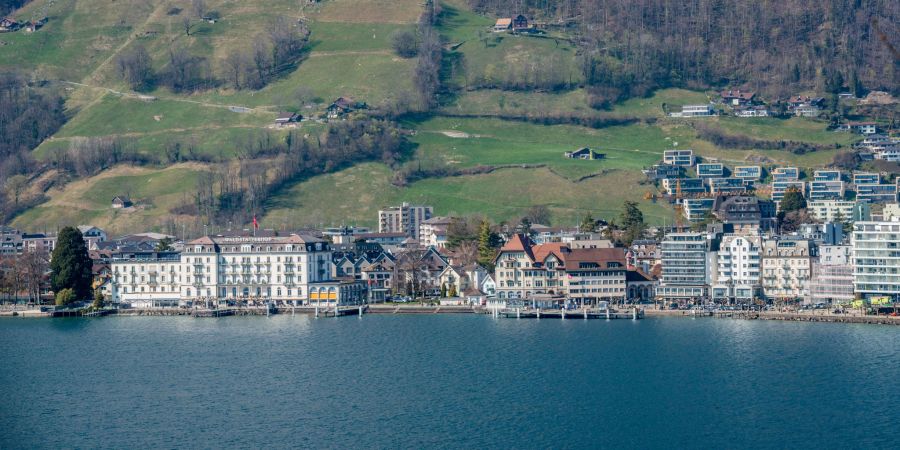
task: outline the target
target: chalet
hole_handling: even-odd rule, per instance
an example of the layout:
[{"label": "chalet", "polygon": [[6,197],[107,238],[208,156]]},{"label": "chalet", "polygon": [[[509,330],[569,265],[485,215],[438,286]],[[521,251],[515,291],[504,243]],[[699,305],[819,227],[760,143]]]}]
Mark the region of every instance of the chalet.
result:
[{"label": "chalet", "polygon": [[132,202],[127,196],[121,195],[116,196],[112,199],[111,206],[114,209],[118,209],[129,208],[134,204]]},{"label": "chalet", "polygon": [[752,103],[756,93],[737,90],[729,90],[731,89],[720,92],[723,103],[735,106],[744,106]]},{"label": "chalet", "polygon": [[512,28],[512,18],[498,18],[493,28],[493,32],[506,32]]},{"label": "chalet", "polygon": [[366,104],[361,102],[354,101],[352,98],[346,97],[338,97],[327,109],[327,118],[332,119],[336,119],[356,110],[366,108]]},{"label": "chalet", "polygon": [[514,19],[513,17],[512,25],[513,31],[518,32],[528,31],[530,29],[528,20],[525,16],[521,15],[517,15]]},{"label": "chalet", "polygon": [[849,122],[842,125],[841,129],[845,131],[851,131],[860,134],[867,135],[876,134],[878,130],[875,122]]},{"label": "chalet", "polygon": [[5,18],[0,18],[0,32],[10,32],[15,31],[19,29],[21,25],[17,21],[13,19],[8,17],[3,17]]},{"label": "chalet", "polygon": [[578,150],[571,152],[565,152],[564,155],[567,158],[573,159],[592,160],[596,160],[603,159],[606,155],[594,151],[587,147],[585,147]]},{"label": "chalet", "polygon": [[289,124],[298,122],[302,120],[302,116],[296,113],[288,112],[281,112],[275,120],[275,124],[282,126]]},{"label": "chalet", "polygon": [[41,28],[41,27],[47,23],[48,18],[44,18],[37,21],[30,21],[25,23],[24,30],[27,32],[34,32]]}]

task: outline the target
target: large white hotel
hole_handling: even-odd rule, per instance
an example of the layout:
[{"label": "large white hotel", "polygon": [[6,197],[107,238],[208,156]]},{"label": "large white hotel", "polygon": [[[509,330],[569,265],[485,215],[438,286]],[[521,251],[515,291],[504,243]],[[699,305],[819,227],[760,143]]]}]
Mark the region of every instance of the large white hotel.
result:
[{"label": "large white hotel", "polygon": [[339,280],[332,277],[331,248],[327,241],[307,235],[290,234],[286,236],[257,237],[249,236],[206,236],[186,243],[182,252],[122,251],[113,256],[111,266],[112,273],[111,294],[113,301],[139,307],[183,304],[189,301],[271,301],[294,305],[312,305],[357,304],[365,300],[365,286],[359,282]]}]

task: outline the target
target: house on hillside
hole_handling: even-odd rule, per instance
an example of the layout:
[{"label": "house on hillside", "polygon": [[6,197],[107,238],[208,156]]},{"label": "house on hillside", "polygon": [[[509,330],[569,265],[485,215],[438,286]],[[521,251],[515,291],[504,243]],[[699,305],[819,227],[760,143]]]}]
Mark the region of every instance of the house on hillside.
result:
[{"label": "house on hillside", "polygon": [[669,117],[706,117],[714,115],[714,111],[712,107],[708,105],[683,105],[681,112],[673,112],[669,113]]},{"label": "house on hillside", "polygon": [[567,158],[573,159],[592,160],[596,160],[603,159],[606,155],[594,151],[587,147],[585,147],[578,150],[571,152],[565,152],[564,155]]},{"label": "house on hillside", "polygon": [[9,17],[0,18],[0,33],[5,32],[10,32],[15,31],[19,29],[21,25],[16,20]]},{"label": "house on hillside", "polygon": [[512,21],[512,25],[513,31],[518,32],[530,31],[530,28],[528,20],[525,16],[520,14],[515,17]]},{"label": "house on hillside", "polygon": [[365,103],[356,101],[351,98],[342,96],[335,100],[327,109],[327,119],[335,119],[343,117],[344,115],[359,109],[365,109],[367,105]]},{"label": "house on hillside", "polygon": [[493,28],[493,32],[506,32],[512,28],[512,18],[498,18]]},{"label": "house on hillside", "polygon": [[45,17],[37,21],[30,21],[25,23],[24,30],[27,32],[35,32],[48,22],[48,18]]},{"label": "house on hillside", "polygon": [[752,92],[742,91],[740,89],[734,90],[729,89],[721,92],[720,94],[723,103],[733,106],[745,106],[753,103],[756,94]]},{"label": "house on hillside", "polygon": [[753,117],[768,117],[769,113],[768,109],[764,106],[746,106],[748,107],[735,108],[737,118],[738,117],[746,118]]},{"label": "house on hillside", "polygon": [[819,114],[824,104],[824,97],[815,97],[796,95],[787,99],[786,103],[788,111],[799,117],[817,117]]},{"label": "house on hillside", "polygon": [[868,135],[876,134],[878,131],[877,126],[875,122],[849,122],[840,126],[843,131],[851,131],[859,134]]},{"label": "house on hillside", "polygon": [[275,124],[280,126],[284,126],[292,123],[296,123],[302,120],[302,116],[296,113],[290,112],[281,112],[275,120]]},{"label": "house on hillside", "polygon": [[128,196],[123,195],[119,195],[114,197],[111,202],[111,207],[114,209],[119,209],[128,208],[134,205]]}]

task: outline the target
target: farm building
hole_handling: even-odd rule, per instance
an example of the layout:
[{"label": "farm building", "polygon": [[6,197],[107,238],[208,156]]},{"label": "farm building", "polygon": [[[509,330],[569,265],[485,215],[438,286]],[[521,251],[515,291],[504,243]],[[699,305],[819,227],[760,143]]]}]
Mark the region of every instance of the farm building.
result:
[{"label": "farm building", "polygon": [[564,154],[566,158],[575,159],[592,160],[596,160],[603,159],[605,155],[592,150],[592,149],[586,147],[572,152],[565,152]]}]

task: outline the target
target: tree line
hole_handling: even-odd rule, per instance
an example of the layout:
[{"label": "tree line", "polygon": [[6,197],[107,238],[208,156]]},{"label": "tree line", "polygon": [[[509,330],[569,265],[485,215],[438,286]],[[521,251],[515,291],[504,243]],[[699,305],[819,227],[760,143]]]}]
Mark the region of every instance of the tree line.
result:
[{"label": "tree line", "polygon": [[900,31],[900,3],[889,0],[866,0],[811,2],[798,0],[754,2],[738,0],[689,0],[678,2],[663,0],[468,0],[469,5],[477,11],[506,17],[520,13],[575,33],[580,55],[579,66],[594,102],[601,105],[630,96],[640,96],[656,88],[673,86],[703,88],[727,85],[741,86],[762,92],[771,97],[783,97],[806,89],[830,93],[838,79],[855,91],[871,88],[900,93],[900,56],[892,40]]},{"label": "tree line", "polygon": [[264,133],[270,140],[257,142],[253,151],[239,154],[235,163],[218,165],[199,179],[192,201],[177,208],[174,213],[198,215],[208,224],[247,223],[255,216],[263,214],[267,203],[274,194],[298,179],[334,171],[358,162],[379,160],[390,166],[396,166],[404,150],[404,140],[400,131],[394,123],[382,120],[345,121],[329,123],[321,133],[307,136],[303,131],[293,130],[282,140],[271,139],[271,135]]},{"label": "tree line", "polygon": [[[237,48],[227,54],[216,68],[208,58],[194,53],[187,47],[181,44],[174,44],[167,50],[164,60],[155,62],[143,44],[137,44],[121,52],[115,59],[115,67],[120,77],[135,91],[148,91],[159,85],[165,86],[176,92],[190,92],[227,84],[236,89],[260,89],[279,76],[293,71],[302,59],[310,32],[305,23],[279,15],[267,24],[265,33],[258,34],[249,41],[249,45]],[[186,34],[190,34],[190,20],[185,27]]]}]

